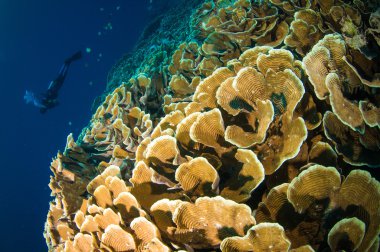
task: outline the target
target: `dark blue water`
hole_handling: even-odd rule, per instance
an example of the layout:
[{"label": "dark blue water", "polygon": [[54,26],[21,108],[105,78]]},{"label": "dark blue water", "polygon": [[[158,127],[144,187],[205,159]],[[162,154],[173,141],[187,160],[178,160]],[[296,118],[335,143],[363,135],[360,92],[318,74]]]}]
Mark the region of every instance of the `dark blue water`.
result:
[{"label": "dark blue water", "polygon": [[[0,0],[0,107],[1,111],[0,128],[0,231],[1,235],[0,251],[47,251],[42,233],[50,199],[48,186],[50,173],[49,165],[58,150],[63,150],[67,135],[73,131],[76,140],[82,128],[86,126],[91,117],[91,106],[94,98],[102,93],[106,85],[107,72],[122,55],[131,51],[142,30],[152,16],[152,6],[148,0],[67,0],[63,1],[53,0]],[[71,65],[67,78],[59,95],[60,105],[45,114],[40,114],[37,108],[24,104],[23,97],[26,89],[42,93],[55,76],[64,60],[78,49],[82,49],[85,57]],[[86,47],[91,49],[90,53],[85,52]]]}]

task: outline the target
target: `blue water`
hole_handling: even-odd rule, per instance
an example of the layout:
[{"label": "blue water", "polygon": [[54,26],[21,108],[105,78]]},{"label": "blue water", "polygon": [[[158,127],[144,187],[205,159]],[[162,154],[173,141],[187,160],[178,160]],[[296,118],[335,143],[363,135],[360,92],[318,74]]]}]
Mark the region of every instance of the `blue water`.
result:
[{"label": "blue water", "polygon": [[[76,138],[91,118],[91,106],[94,99],[103,92],[106,86],[107,72],[124,53],[130,52],[144,27],[154,15],[154,5],[159,1],[139,0],[67,0],[63,1],[53,0],[0,0],[0,102],[1,115],[0,124],[0,238],[0,251],[47,251],[42,233],[50,199],[48,186],[50,173],[49,165],[58,150],[63,150],[67,135],[72,132]],[[24,104],[23,97],[26,89],[42,93],[55,76],[64,60],[78,49],[82,50],[83,58],[70,66],[69,72],[59,96],[60,105],[45,114],[40,114],[37,108]]]}]

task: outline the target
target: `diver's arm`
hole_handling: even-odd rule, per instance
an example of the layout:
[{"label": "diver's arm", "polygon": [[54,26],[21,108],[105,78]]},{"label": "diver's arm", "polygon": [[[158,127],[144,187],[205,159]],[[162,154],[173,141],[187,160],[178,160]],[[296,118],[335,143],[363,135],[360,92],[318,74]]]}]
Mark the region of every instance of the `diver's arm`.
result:
[{"label": "diver's arm", "polygon": [[26,90],[26,92],[24,96],[24,99],[27,104],[31,103],[35,106],[41,109],[46,109],[46,107],[43,103],[42,99],[34,95],[34,93]]},{"label": "diver's arm", "polygon": [[34,95],[33,92],[31,92],[27,90],[25,92],[24,99],[26,103],[27,104],[32,103],[34,99]]}]

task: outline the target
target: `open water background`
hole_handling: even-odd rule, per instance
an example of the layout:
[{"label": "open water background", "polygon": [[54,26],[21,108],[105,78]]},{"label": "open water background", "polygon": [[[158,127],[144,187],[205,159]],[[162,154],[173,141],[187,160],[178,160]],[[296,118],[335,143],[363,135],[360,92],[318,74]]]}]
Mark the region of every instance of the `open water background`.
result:
[{"label": "open water background", "polygon": [[[64,149],[67,135],[72,132],[75,140],[91,118],[91,107],[93,100],[105,90],[107,73],[115,62],[124,54],[131,51],[143,29],[158,12],[160,1],[134,0],[0,0],[0,175],[0,251],[46,251],[47,249],[43,235],[44,224],[51,198],[48,186],[50,173],[49,164],[58,151]],[[71,65],[66,81],[59,95],[60,106],[41,115],[36,107],[24,104],[23,97],[26,89],[39,93],[45,91],[49,83],[56,75],[65,58],[79,49],[83,50],[83,59]],[[85,48],[90,48],[92,52],[86,53]]]}]

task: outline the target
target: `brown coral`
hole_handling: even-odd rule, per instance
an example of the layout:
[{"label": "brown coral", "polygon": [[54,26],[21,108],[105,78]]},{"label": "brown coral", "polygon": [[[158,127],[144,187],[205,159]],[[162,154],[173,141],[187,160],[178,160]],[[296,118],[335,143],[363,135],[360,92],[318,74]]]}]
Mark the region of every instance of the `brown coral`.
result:
[{"label": "brown coral", "polygon": [[[273,132],[270,128],[269,133],[270,135],[264,143],[259,145],[255,147],[256,152],[266,171],[267,175],[274,173],[286,160],[293,158],[297,155],[300,149],[303,142],[307,136],[307,130],[303,119],[299,117],[293,121],[290,116],[285,114],[282,118],[282,120],[277,120],[276,123],[272,126]],[[277,134],[277,129],[279,131]]]},{"label": "brown coral", "polygon": [[340,88],[342,85],[338,75],[334,73],[329,73],[326,78],[325,83],[329,91],[330,95],[330,101],[333,112],[337,115],[342,122],[354,129],[356,129],[363,133],[364,121],[360,112],[358,105],[345,98]]},{"label": "brown coral", "polygon": [[214,109],[210,111],[202,113],[198,115],[196,121],[192,125],[190,129],[190,136],[192,140],[198,142],[207,146],[215,148],[219,153],[227,151],[228,146],[223,139],[224,137],[224,132],[225,132],[223,119],[221,113],[219,109]]},{"label": "brown coral", "polygon": [[322,25],[322,20],[319,14],[311,9],[305,9],[300,11],[299,11],[294,14],[294,19],[291,24],[290,28],[291,32],[287,36],[284,41],[285,44],[290,47],[295,48],[296,52],[303,56],[310,51],[313,46],[320,40],[323,35],[320,29]]},{"label": "brown coral", "polygon": [[358,165],[367,165],[371,167],[377,167],[380,165],[377,157],[380,150],[378,142],[379,142],[379,135],[380,133],[378,128],[372,128],[366,127],[363,135],[355,131],[354,131],[349,127],[341,122],[338,117],[329,111],[325,113],[323,120],[324,131],[327,138],[334,142],[337,153],[343,155],[344,160],[349,164]]},{"label": "brown coral", "polygon": [[[359,250],[361,249],[366,250],[373,244],[380,231],[377,223],[380,221],[378,211],[374,207],[378,207],[371,202],[379,202],[378,198],[380,194],[379,188],[380,184],[370,176],[368,172],[357,170],[352,170],[342,184],[340,175],[334,167],[326,167],[318,165],[313,165],[302,172],[289,184],[283,184],[272,189],[267,198],[259,207],[256,213],[256,218],[258,222],[276,221],[282,225],[286,231],[287,236],[291,241],[293,246],[301,246],[307,244],[311,244],[316,249],[323,240],[324,234],[341,220],[348,217],[353,216],[357,217],[361,222],[366,223],[366,232],[361,243],[358,241],[358,237],[351,237],[357,240],[354,246],[360,246]],[[331,239],[340,239],[339,237],[333,238],[336,228],[331,231]],[[330,240],[333,247],[337,241]],[[325,219],[334,223],[324,222]],[[366,197],[359,197],[359,195],[366,195]],[[366,215],[360,214],[364,210]],[[287,221],[290,217],[294,221]],[[339,214],[338,218],[335,214]]]},{"label": "brown coral", "polygon": [[347,218],[340,221],[336,223],[330,231],[328,237],[328,241],[330,248],[334,251],[339,250],[344,248],[342,247],[348,247],[344,250],[350,250],[354,251],[358,248],[362,241],[365,234],[365,224],[361,221],[355,217],[351,218]]},{"label": "brown coral", "polygon": [[122,229],[120,226],[116,225],[111,225],[106,228],[104,233],[102,236],[102,243],[115,251],[134,251],[135,249],[135,243],[132,235]]},{"label": "brown coral", "polygon": [[367,102],[359,97],[364,97],[377,102],[376,91],[371,87],[366,85],[367,82],[363,82],[353,65],[348,62],[347,57],[348,57],[345,43],[340,35],[327,35],[314,46],[311,52],[306,55],[303,60],[303,65],[306,72],[318,98],[324,100],[327,98],[332,107],[333,112],[337,115],[342,122],[358,132],[363,133],[365,124],[368,121],[371,125],[375,125],[375,121],[374,115],[378,109],[377,105],[369,106],[365,113],[360,112],[360,103]]},{"label": "brown coral", "polygon": [[308,9],[311,5],[311,1],[309,0],[305,0],[294,2],[296,1],[288,0],[283,1],[279,0],[270,0],[270,2],[274,5],[279,7],[288,13],[293,13],[296,11],[304,9]]},{"label": "brown coral", "polygon": [[[327,198],[329,198],[340,186],[340,175],[336,169],[332,167],[325,167],[316,165],[304,171],[296,178],[292,181],[288,188],[287,195],[288,200],[291,202],[296,211],[301,213],[305,211],[313,202]],[[308,181],[313,181],[312,183]]]},{"label": "brown coral", "polygon": [[346,53],[344,42],[339,35],[326,35],[322,41],[321,39],[303,59],[303,67],[308,76],[311,83],[313,85],[316,96],[321,100],[326,99],[329,93],[325,83],[326,78],[331,69],[337,69],[343,66],[343,62],[342,58]]},{"label": "brown coral", "polygon": [[180,184],[182,188],[185,192],[190,192],[190,194],[195,195],[202,196],[206,195],[215,194],[218,188],[219,178],[217,171],[214,168],[205,158],[201,157],[197,157],[186,163],[181,164],[176,170],[175,178]]},{"label": "brown coral", "polygon": [[355,49],[359,49],[365,46],[367,42],[364,34],[361,14],[358,9],[354,6],[348,3],[341,1],[327,1],[322,4],[321,13],[324,16],[326,25],[333,31],[341,33],[344,39],[348,46]]},{"label": "brown coral", "polygon": [[237,202],[243,202],[247,200],[251,195],[254,189],[259,186],[264,179],[265,175],[265,170],[261,163],[258,159],[256,155],[252,151],[243,149],[238,149],[235,155],[236,160],[237,160],[239,165],[242,164],[242,168],[238,169],[239,166],[234,167],[232,178],[227,182],[227,186],[221,191],[221,195],[226,198],[231,199]]},{"label": "brown coral", "polygon": [[194,96],[193,100],[201,103],[203,107],[215,108],[217,104],[216,103],[216,98],[215,98],[217,90],[220,84],[229,77],[233,77],[234,73],[227,68],[218,68],[212,75],[208,77],[198,85],[194,94]]},{"label": "brown coral", "polygon": [[148,53],[128,83],[124,83],[107,95],[95,113],[89,126],[75,142],[71,134],[68,138],[66,147],[51,164],[52,175],[50,187],[55,198],[50,207],[44,234],[50,251],[191,251],[195,249],[233,251],[241,250],[274,251],[354,250],[363,251],[376,251],[379,245],[379,183],[367,172],[353,168],[359,165],[369,171],[379,165],[379,68],[376,64],[378,16],[373,7],[356,0],[346,4],[340,0],[322,1],[279,1],[219,0],[202,4],[192,14],[192,30],[186,41],[153,41],[160,52]]},{"label": "brown coral", "polygon": [[242,204],[238,204],[233,201],[218,196],[214,198],[204,197],[199,198],[193,203],[184,202],[177,207],[173,214],[173,220],[177,227],[175,229],[173,235],[179,240],[185,243],[191,244],[193,247],[197,248],[214,247],[219,245],[224,238],[237,234],[238,235],[243,235],[248,228],[255,224],[255,221],[248,206]]},{"label": "brown coral", "polygon": [[254,226],[248,230],[247,234],[243,237],[232,237],[224,239],[221,245],[221,250],[226,252],[229,251],[274,251],[278,252],[283,251],[288,251],[290,245],[290,241],[286,237],[283,228],[279,224],[275,223],[261,223]]},{"label": "brown coral", "polygon": [[253,130],[251,132],[245,131],[240,127],[236,125],[231,125],[226,128],[225,135],[225,140],[237,146],[242,148],[251,147],[252,145],[261,143],[265,140],[267,130],[274,117],[274,109],[272,104],[269,100],[263,101],[258,100],[256,104],[256,110],[246,114],[247,121],[249,126],[251,126]]}]

